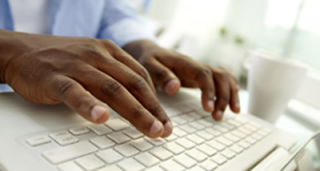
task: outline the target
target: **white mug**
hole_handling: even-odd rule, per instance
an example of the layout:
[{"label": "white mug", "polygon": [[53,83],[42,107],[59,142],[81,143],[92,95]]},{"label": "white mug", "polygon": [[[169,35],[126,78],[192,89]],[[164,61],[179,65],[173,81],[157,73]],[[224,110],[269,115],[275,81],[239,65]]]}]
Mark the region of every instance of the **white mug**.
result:
[{"label": "white mug", "polygon": [[249,105],[248,112],[263,119],[272,123],[274,123],[278,118],[284,111],[290,99],[293,98],[298,91],[304,81],[306,77],[307,71],[307,66],[299,62],[292,60],[277,57],[274,55],[259,51],[254,51],[249,54],[252,59],[252,65],[249,69],[248,85],[249,93]]}]

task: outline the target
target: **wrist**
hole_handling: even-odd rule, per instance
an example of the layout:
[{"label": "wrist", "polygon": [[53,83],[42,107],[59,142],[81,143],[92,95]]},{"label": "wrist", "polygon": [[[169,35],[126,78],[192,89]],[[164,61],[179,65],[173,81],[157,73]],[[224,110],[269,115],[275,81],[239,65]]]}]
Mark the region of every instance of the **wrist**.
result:
[{"label": "wrist", "polygon": [[0,29],[0,79],[0,83],[7,83],[6,80],[6,72],[9,65],[13,59],[18,57],[27,52],[30,51],[30,47],[28,45],[27,40],[30,38],[25,36],[29,34],[27,34],[10,31],[2,30]]}]

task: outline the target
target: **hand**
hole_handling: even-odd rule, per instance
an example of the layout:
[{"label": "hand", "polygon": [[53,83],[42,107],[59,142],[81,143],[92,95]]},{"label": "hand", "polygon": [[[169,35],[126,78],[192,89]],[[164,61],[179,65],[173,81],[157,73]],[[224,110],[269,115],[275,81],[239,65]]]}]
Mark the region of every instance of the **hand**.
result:
[{"label": "hand", "polygon": [[4,46],[8,44],[7,48],[0,48],[1,52],[5,56],[13,56],[9,60],[5,60],[6,68],[1,81],[7,83],[22,97],[32,102],[40,104],[57,104],[63,102],[86,119],[95,123],[103,123],[108,119],[109,115],[108,109],[103,103],[107,103],[114,110],[132,123],[139,131],[152,138],[161,136],[166,137],[170,135],[172,131],[172,126],[171,122],[157,100],[150,76],[146,70],[134,59],[111,41],[107,40],[100,40],[88,38],[73,38],[26,34],[9,32],[0,30],[0,44]]},{"label": "hand", "polygon": [[137,59],[148,71],[155,86],[160,86],[166,93],[171,94],[177,93],[180,87],[200,88],[202,92],[202,107],[208,112],[212,112],[213,119],[221,120],[228,103],[233,112],[238,113],[240,112],[240,108],[238,94],[239,87],[236,79],[225,69],[221,67],[215,68],[197,62],[188,57],[173,51],[166,50],[147,40],[143,40],[130,43],[124,47],[126,51]]}]

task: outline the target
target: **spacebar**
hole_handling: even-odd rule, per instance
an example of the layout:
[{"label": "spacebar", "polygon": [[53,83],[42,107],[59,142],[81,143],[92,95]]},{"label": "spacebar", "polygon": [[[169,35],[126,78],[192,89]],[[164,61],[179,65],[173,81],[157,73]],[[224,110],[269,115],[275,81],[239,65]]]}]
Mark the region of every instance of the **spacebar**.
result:
[{"label": "spacebar", "polygon": [[49,150],[42,153],[44,157],[50,161],[51,163],[56,164],[72,159],[85,155],[89,154],[98,150],[96,147],[87,141],[84,141],[82,142],[64,147],[60,147],[55,149]]}]

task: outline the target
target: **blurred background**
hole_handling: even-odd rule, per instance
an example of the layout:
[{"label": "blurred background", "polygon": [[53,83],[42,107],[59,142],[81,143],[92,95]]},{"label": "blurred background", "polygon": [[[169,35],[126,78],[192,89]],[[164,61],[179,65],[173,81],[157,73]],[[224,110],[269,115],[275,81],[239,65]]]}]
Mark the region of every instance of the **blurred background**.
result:
[{"label": "blurred background", "polygon": [[263,49],[283,57],[295,59],[303,62],[309,65],[311,74],[315,76],[320,76],[320,38],[320,24],[317,20],[316,16],[320,16],[320,12],[319,8],[320,4],[320,0],[214,0],[128,0],[141,15],[141,21],[153,32],[159,36],[159,44],[167,48],[174,49],[195,59],[213,66],[223,66],[233,73],[240,80],[246,80],[247,72],[244,66],[248,52],[257,49]]}]

